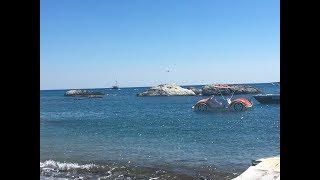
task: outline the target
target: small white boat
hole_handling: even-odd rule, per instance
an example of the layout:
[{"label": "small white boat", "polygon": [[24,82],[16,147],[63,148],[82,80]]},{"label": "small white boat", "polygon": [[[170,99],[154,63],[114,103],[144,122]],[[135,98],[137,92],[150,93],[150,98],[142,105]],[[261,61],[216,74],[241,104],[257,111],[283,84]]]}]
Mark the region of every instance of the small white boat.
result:
[{"label": "small white boat", "polygon": [[117,82],[116,80],[116,85],[112,86],[111,89],[119,89]]}]

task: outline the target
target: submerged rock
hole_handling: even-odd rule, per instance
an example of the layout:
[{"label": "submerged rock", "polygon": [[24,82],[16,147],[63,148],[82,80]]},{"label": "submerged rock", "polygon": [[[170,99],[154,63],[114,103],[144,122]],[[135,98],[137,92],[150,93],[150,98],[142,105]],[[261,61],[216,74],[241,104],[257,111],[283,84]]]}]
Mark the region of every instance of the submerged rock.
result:
[{"label": "submerged rock", "polygon": [[196,95],[192,90],[186,89],[179,86],[174,83],[170,83],[172,84],[163,84],[156,86],[152,87],[146,91],[141,93],[138,93],[137,96],[191,96]]},{"label": "submerged rock", "polygon": [[64,96],[79,97],[90,97],[88,98],[103,97],[105,94],[104,93],[91,91],[85,90],[70,90],[66,92],[65,92]]},{"label": "submerged rock", "polygon": [[214,86],[227,86],[225,85],[219,84],[210,84],[212,85],[207,85],[202,88],[202,95],[205,96],[217,95],[221,95],[220,92],[224,95],[232,95],[233,91],[235,90],[234,94],[258,94],[262,92],[256,88],[255,88],[251,86],[245,85],[226,85],[228,86],[232,87],[230,88],[218,88]]}]

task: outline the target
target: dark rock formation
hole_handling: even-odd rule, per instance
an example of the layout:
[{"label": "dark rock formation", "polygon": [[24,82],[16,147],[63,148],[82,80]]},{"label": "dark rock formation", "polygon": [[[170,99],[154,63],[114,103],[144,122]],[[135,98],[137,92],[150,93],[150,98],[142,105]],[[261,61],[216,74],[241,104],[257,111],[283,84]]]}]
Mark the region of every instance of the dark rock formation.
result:
[{"label": "dark rock formation", "polygon": [[217,95],[221,95],[220,93],[221,91],[222,95],[232,95],[233,91],[235,90],[234,94],[257,94],[261,93],[261,91],[251,86],[245,85],[228,85],[232,88],[218,88],[214,86],[226,86],[226,85],[216,84],[210,84],[212,85],[207,85],[202,88],[202,95],[205,96]]}]

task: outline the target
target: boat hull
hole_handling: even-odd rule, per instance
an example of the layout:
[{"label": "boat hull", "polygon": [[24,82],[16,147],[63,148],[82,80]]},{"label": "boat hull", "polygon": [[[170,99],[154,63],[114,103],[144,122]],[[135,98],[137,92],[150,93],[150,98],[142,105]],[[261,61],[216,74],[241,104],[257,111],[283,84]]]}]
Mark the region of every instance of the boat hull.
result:
[{"label": "boat hull", "polygon": [[280,94],[268,94],[266,95],[257,95],[253,96],[259,103],[264,104],[280,104]]}]

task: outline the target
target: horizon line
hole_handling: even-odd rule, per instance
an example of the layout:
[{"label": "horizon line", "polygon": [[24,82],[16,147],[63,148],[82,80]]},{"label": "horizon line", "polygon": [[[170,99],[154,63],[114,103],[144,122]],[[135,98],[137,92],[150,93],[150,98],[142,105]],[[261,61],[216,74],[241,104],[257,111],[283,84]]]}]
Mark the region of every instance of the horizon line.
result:
[{"label": "horizon line", "polygon": [[[63,90],[80,89],[112,89],[111,85],[110,87],[103,87],[87,88],[66,88],[50,89],[40,89],[40,91],[53,90]],[[281,81],[271,81],[269,82],[257,82],[251,83],[253,82],[249,83],[210,83],[213,84],[256,84],[273,83],[277,83]],[[159,85],[154,85],[152,86],[129,86],[119,87],[119,89],[124,88],[122,89],[129,88],[145,88],[157,86]],[[174,84],[177,84],[179,86],[196,86],[203,85],[201,86],[207,85],[211,85],[209,84],[201,84],[185,85],[179,85],[176,83]],[[172,84],[170,83],[162,83],[165,84]]]}]

